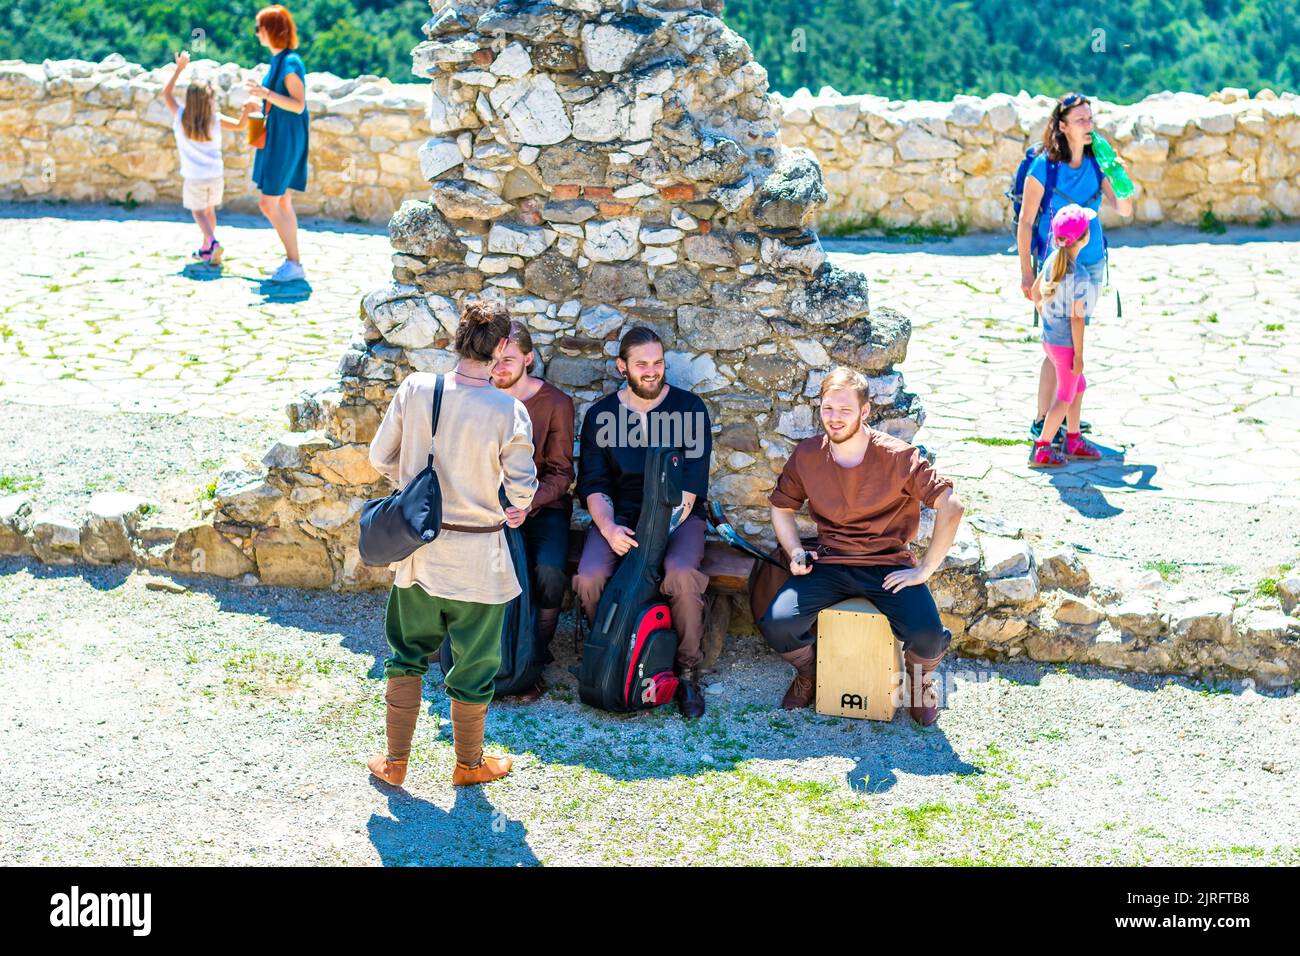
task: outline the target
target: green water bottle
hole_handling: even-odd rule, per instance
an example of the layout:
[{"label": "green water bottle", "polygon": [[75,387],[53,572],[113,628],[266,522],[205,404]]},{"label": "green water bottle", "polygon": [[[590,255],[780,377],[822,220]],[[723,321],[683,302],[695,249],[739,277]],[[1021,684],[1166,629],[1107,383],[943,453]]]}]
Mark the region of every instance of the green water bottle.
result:
[{"label": "green water bottle", "polygon": [[1123,167],[1118,160],[1112,147],[1099,132],[1094,130],[1092,140],[1093,152],[1103,172],[1111,179],[1116,198],[1126,198],[1134,192],[1135,187]]}]

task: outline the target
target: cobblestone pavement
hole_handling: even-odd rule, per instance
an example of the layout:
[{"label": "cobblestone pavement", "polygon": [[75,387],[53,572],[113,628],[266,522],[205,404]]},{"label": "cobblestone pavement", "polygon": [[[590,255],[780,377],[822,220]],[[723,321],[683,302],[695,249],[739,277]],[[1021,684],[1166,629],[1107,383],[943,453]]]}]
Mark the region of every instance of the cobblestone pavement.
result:
[{"label": "cobblestone pavement", "polygon": [[119,208],[0,205],[0,243],[6,251],[0,270],[4,298],[0,316],[0,401],[51,404],[99,412],[122,411],[283,419],[283,405],[306,387],[333,381],[338,360],[358,324],[359,297],[388,278],[390,248],[383,228],[303,220],[301,247],[309,284],[276,285],[265,281],[283,259],[282,247],[264,219],[248,215],[219,215],[217,235],[226,251],[221,270],[189,259],[202,239],[183,211],[125,210]]},{"label": "cobblestone pavement", "polygon": [[[882,240],[825,240],[833,260],[871,276],[873,305],[898,307],[916,326],[903,370],[909,387],[921,395],[929,417],[917,440],[939,451],[941,467],[981,509],[1117,559],[1159,559],[1249,571],[1296,558],[1296,509],[1300,501],[1300,278],[1291,266],[1300,250],[1300,226],[1278,226],[1209,237],[1190,229],[1128,230],[1113,235],[1111,291],[1104,297],[1087,339],[1085,415],[1107,457],[1046,474],[1025,468],[1025,440],[1042,352],[1003,237],[987,235],[918,245]],[[359,297],[387,279],[389,246],[381,227],[303,221],[302,248],[311,286],[279,289],[263,280],[281,259],[274,233],[256,216],[224,215],[218,232],[228,253],[221,273],[189,261],[198,233],[181,211],[40,205],[0,205],[0,281],[6,291],[0,322],[0,402],[45,403],[94,412],[149,412],[283,422],[283,405],[306,387],[333,381],[337,360],[356,328]],[[1117,315],[1114,287],[1123,297],[1123,318]]]},{"label": "cobblestone pavement", "polygon": [[978,439],[1024,438],[1033,412],[1041,350],[1029,303],[1021,295],[1015,258],[997,253],[1007,245],[1003,238],[984,236],[922,247],[830,241],[835,261],[872,276],[874,305],[891,305],[910,315],[915,326],[904,371],[908,387],[922,395],[928,418],[919,441],[946,444],[945,469],[973,479],[994,473],[1062,488],[1149,489],[1202,501],[1245,503],[1300,497],[1300,280],[1289,266],[1300,253],[1300,229],[1236,230],[1214,243],[1192,229],[1117,232],[1111,253],[1111,289],[1103,295],[1085,341],[1085,415],[1106,455],[1100,463],[1074,463],[1058,474],[1033,473],[1024,467],[1027,448],[983,445]]}]

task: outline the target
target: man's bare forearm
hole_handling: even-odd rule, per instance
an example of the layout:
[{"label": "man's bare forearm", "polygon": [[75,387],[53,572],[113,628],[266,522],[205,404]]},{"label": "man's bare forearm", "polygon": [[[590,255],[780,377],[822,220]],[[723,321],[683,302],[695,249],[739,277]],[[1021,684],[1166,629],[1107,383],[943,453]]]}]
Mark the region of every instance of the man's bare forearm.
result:
[{"label": "man's bare forearm", "polygon": [[607,534],[615,525],[614,506],[612,500],[607,494],[598,493],[587,496],[587,508],[592,517],[593,523],[602,534]]},{"label": "man's bare forearm", "polygon": [[935,504],[935,522],[930,544],[924,560],[924,566],[928,573],[936,572],[946,557],[955,539],[956,532],[964,512],[964,506],[950,488],[942,494]]},{"label": "man's bare forearm", "polygon": [[778,541],[787,554],[792,557],[802,546],[795,517],[795,511],[770,506],[770,514],[772,525]]}]

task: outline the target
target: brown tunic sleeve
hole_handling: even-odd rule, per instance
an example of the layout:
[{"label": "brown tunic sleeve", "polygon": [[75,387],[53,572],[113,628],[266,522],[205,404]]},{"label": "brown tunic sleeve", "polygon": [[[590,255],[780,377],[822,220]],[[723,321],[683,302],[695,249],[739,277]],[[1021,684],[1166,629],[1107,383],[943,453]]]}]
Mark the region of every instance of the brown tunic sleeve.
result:
[{"label": "brown tunic sleeve", "polygon": [[914,448],[911,455],[902,459],[906,472],[903,484],[903,489],[907,495],[918,500],[927,507],[933,507],[936,500],[944,491],[953,488],[953,481],[939,475],[932,466],[921,454],[919,450]]},{"label": "brown tunic sleeve", "polygon": [[574,464],[573,459],[575,411],[572,398],[548,383],[535,396],[530,408],[533,418],[535,449],[539,486],[532,505],[533,510],[557,503],[566,497],[574,479]]},{"label": "brown tunic sleeve", "polygon": [[768,498],[770,504],[777,508],[798,511],[802,506],[808,497],[799,473],[797,461],[799,457],[799,446],[796,446],[778,478],[775,488]]}]

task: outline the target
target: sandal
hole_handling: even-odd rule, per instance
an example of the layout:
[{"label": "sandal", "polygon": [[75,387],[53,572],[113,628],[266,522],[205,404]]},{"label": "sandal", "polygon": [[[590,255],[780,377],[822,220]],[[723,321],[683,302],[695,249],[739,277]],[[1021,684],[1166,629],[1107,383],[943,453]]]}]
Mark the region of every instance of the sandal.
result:
[{"label": "sandal", "polygon": [[1035,443],[1030,451],[1028,465],[1032,469],[1048,469],[1066,466],[1066,461],[1059,450],[1050,443]]}]

